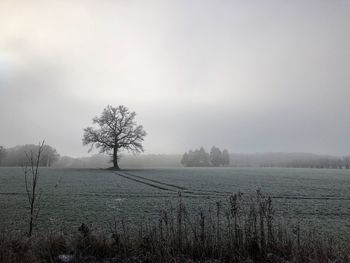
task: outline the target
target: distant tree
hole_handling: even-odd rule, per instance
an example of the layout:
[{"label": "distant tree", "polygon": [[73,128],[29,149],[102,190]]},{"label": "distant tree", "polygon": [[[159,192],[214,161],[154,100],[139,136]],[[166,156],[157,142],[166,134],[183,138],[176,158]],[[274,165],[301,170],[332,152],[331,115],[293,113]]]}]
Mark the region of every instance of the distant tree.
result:
[{"label": "distant tree", "polygon": [[0,165],[1,167],[4,157],[5,159],[6,153],[6,149],[2,146],[0,146]]},{"label": "distant tree", "polygon": [[[32,144],[29,144],[25,145],[21,145],[6,149],[6,155],[3,159],[2,165],[7,166],[23,166],[28,165],[28,159],[25,153],[26,152],[37,152],[39,147],[40,146]],[[50,166],[59,159],[59,155],[56,150],[52,147],[48,145],[44,145],[42,151],[39,166]]]},{"label": "distant tree", "polygon": [[228,166],[230,163],[230,157],[229,153],[225,148],[222,153],[222,165],[224,166]]},{"label": "distant tree", "polygon": [[350,156],[346,156],[344,157],[343,158],[343,163],[345,168],[348,169],[350,168]]},{"label": "distant tree", "polygon": [[182,156],[181,163],[182,165],[190,167],[203,167],[214,166],[216,167],[221,165],[226,166],[230,164],[230,157],[228,152],[226,149],[222,152],[218,147],[213,146],[209,155],[202,146],[200,149],[190,150],[187,154],[187,152]]},{"label": "distant tree", "polygon": [[192,162],[191,160],[191,166],[197,167],[200,166],[200,154],[199,149],[195,149],[193,153],[193,157],[191,158]]},{"label": "distant tree", "polygon": [[48,145],[44,145],[43,150],[42,157],[40,161],[42,167],[43,166],[51,167],[53,163],[57,162],[59,160],[60,156],[54,148]]},{"label": "distant tree", "polygon": [[338,169],[342,169],[344,165],[343,160],[342,158],[337,158],[337,167]]},{"label": "distant tree", "polygon": [[181,162],[181,164],[184,166],[189,166],[189,157],[186,151],[182,157]]},{"label": "distant tree", "polygon": [[210,155],[210,161],[212,165],[216,167],[221,165],[223,164],[222,157],[223,159],[222,153],[220,149],[214,146],[211,148]]},{"label": "distant tree", "polygon": [[195,166],[196,157],[195,156],[195,152],[192,150],[190,150],[188,154],[188,159],[187,166],[191,166],[189,167]]},{"label": "distant tree", "polygon": [[27,159],[25,155],[25,151],[29,149],[24,145],[20,145],[22,146],[18,146],[12,147],[7,149],[7,153],[2,163],[5,166],[24,166],[27,161]]},{"label": "distant tree", "polygon": [[210,166],[210,159],[209,155],[202,146],[198,151],[197,153],[198,155],[198,165],[196,166]]},{"label": "distant tree", "polygon": [[103,111],[100,117],[93,118],[93,124],[97,124],[98,128],[88,127],[84,129],[83,141],[83,145],[91,145],[90,151],[95,147],[100,149],[100,153],[107,153],[111,155],[113,164],[113,168],[118,170],[120,169],[118,163],[119,153],[122,149],[135,153],[144,152],[142,144],[146,133],[141,125],[137,125],[135,120],[136,112],[130,112],[128,108],[124,106],[111,107],[109,104]]},{"label": "distant tree", "polygon": [[210,159],[209,155],[202,146],[200,149],[197,149],[193,151],[191,149],[188,153],[186,152],[183,156],[181,162],[182,165],[190,167],[201,167],[210,166]]}]

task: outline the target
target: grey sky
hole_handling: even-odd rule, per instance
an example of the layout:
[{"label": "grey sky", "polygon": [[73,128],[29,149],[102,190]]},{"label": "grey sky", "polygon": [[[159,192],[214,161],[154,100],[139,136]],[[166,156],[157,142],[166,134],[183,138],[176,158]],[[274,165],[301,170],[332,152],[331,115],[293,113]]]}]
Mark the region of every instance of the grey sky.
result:
[{"label": "grey sky", "polygon": [[0,0],[0,145],[11,146],[27,143],[34,143],[44,138],[61,153],[75,156],[86,155],[87,148],[82,147],[82,129],[91,124],[92,117],[99,114],[107,104],[116,105],[122,104],[137,112],[137,121],[144,126],[148,134],[144,145],[147,153],[181,153],[191,148],[216,145],[237,152],[298,151],[337,154],[350,154],[350,102],[350,1],[248,1],[204,0],[144,1],[110,0],[30,1]]}]

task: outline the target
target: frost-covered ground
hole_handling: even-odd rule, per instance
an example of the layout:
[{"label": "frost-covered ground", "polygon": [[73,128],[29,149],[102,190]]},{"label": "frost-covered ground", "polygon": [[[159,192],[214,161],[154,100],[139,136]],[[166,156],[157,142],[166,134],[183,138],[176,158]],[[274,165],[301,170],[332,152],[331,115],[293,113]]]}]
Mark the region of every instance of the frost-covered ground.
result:
[{"label": "frost-covered ground", "polygon": [[[229,193],[243,192],[247,199],[259,188],[264,194],[272,196],[277,218],[290,222],[300,221],[303,226],[309,226],[318,230],[334,233],[343,238],[350,238],[350,170],[342,170],[294,169],[266,168],[201,168],[130,170],[116,172],[104,170],[78,169],[59,169],[41,168],[39,185],[43,192],[42,202],[38,225],[43,230],[47,229],[62,230],[68,233],[78,228],[81,223],[93,224],[94,228],[101,230],[108,229],[114,220],[124,219],[132,225],[138,225],[148,219],[157,218],[162,208],[169,208],[171,203],[175,206],[178,201],[179,191],[186,205],[195,212],[198,207],[215,207],[215,201],[227,199]],[[26,210],[28,203],[25,192],[23,172],[21,168],[0,168],[0,216],[1,228],[11,229],[25,229]]]}]

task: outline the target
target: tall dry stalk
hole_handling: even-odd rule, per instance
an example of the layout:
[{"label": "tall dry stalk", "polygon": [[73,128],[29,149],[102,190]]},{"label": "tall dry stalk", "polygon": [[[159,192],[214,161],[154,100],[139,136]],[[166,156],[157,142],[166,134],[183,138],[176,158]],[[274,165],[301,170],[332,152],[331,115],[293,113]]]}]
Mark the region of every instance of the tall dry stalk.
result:
[{"label": "tall dry stalk", "polygon": [[39,214],[40,210],[40,204],[42,193],[40,190],[39,192],[37,188],[39,177],[39,168],[41,156],[44,149],[44,145],[45,141],[42,141],[38,146],[38,150],[36,154],[31,150],[29,153],[25,152],[27,160],[26,165],[25,163],[24,171],[25,187],[27,195],[30,208],[30,216],[28,230],[28,236],[30,237],[32,236],[33,228],[35,224]]}]

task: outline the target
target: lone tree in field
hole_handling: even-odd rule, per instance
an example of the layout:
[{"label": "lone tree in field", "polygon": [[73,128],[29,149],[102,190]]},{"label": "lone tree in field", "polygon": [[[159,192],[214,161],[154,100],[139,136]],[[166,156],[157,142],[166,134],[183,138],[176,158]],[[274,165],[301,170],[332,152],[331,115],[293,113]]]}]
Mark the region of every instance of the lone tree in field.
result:
[{"label": "lone tree in field", "polygon": [[120,169],[118,163],[119,155],[118,153],[122,150],[126,150],[135,153],[143,152],[142,142],[146,134],[142,126],[136,124],[135,120],[136,112],[130,112],[128,108],[124,106],[113,107],[108,105],[103,111],[100,117],[93,118],[93,123],[99,126],[98,128],[88,127],[84,129],[83,145],[91,145],[90,152],[94,147],[100,149],[100,153],[107,153],[112,156],[113,168],[118,170]]}]

